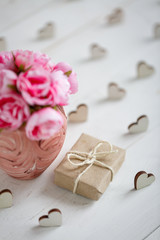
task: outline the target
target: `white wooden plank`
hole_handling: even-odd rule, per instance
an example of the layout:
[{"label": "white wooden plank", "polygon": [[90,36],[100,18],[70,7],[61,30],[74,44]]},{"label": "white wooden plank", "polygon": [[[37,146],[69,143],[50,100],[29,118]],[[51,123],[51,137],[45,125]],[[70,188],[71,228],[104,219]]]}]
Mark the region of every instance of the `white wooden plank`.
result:
[{"label": "white wooden plank", "polygon": [[8,5],[10,0],[0,0],[0,6]]},{"label": "white wooden plank", "polygon": [[[144,134],[132,136],[127,135],[127,128],[129,124],[137,119],[137,117],[143,114],[147,114],[150,120],[149,130],[155,128],[160,121],[160,109],[158,89],[160,88],[159,76],[160,78],[159,66],[160,56],[156,53],[160,51],[160,43],[156,41],[150,42],[152,43],[145,42],[142,36],[142,28],[146,35],[147,29],[152,27],[152,24],[147,23],[142,16],[136,15],[136,12],[132,10],[132,5],[126,8],[126,20],[124,24],[107,29],[102,27],[99,22],[94,26],[84,31],[83,36],[80,34],[70,39],[56,47],[47,51],[53,58],[57,62],[62,60],[67,61],[77,70],[79,79],[79,93],[71,98],[71,105],[66,108],[68,113],[76,107],[76,105],[83,102],[89,104],[89,120],[92,118],[92,124],[88,120],[88,122],[78,126],[69,125],[69,132],[74,131],[76,139],[79,135],[81,131],[86,131],[92,135],[96,135],[98,128],[98,133],[103,139],[107,135],[110,141],[114,141],[118,144],[122,143],[123,146],[126,146]],[[122,101],[114,102],[105,100],[107,97],[107,84],[114,81],[119,83],[118,84],[126,89],[128,95]],[[136,66],[137,62],[144,59],[155,67],[156,73],[150,78],[141,80],[136,79]],[[93,39],[109,50],[109,56],[101,60],[89,61],[89,46],[93,41]],[[150,12],[150,9],[146,4],[144,10]],[[133,3],[133,9],[136,9],[137,3]],[[106,123],[104,132],[104,121]],[[141,8],[144,4],[143,1]],[[128,33],[126,39],[126,33]],[[118,36],[118,42],[116,36]],[[95,117],[96,121],[93,120]]]},{"label": "white wooden plank", "polygon": [[[1,234],[2,238],[11,239],[16,238],[17,240],[30,238],[33,239],[51,239],[54,233],[54,239],[71,239],[76,237],[78,239],[98,239],[96,238],[106,239],[106,235],[110,239],[124,239],[143,239],[153,228],[159,224],[160,218],[158,210],[160,206],[160,196],[159,185],[160,181],[159,170],[159,161],[160,153],[156,151],[159,147],[160,127],[136,144],[128,149],[126,161],[123,166],[106,192],[98,202],[93,202],[82,197],[74,195],[66,190],[61,189],[55,186],[52,181],[53,175],[53,168],[49,168],[41,177],[33,181],[23,182],[5,176],[5,182],[15,183],[12,185],[15,198],[14,206],[9,210],[7,209],[1,212],[1,226],[3,230]],[[47,212],[51,207],[57,207],[61,209],[63,213],[63,226],[58,229],[53,229],[45,230],[37,226],[39,217]],[[155,173],[156,180],[150,187],[137,191],[133,190],[133,184],[134,176],[138,170],[144,170]],[[15,230],[18,226],[18,235]],[[13,227],[8,228],[8,224]],[[150,146],[153,141],[154,145]],[[156,135],[159,137],[155,139]]]},{"label": "white wooden plank", "polygon": [[[53,43],[56,43],[62,39],[64,39],[72,34],[73,36],[78,32],[94,23],[95,23],[96,19],[101,17],[102,13],[108,15],[113,8],[123,4],[123,2],[128,2],[128,0],[120,0],[112,1],[101,0],[101,5],[98,0],[93,1],[89,0],[82,1],[78,0],[79,1],[73,1],[69,2],[65,0],[62,5],[60,3],[57,9],[54,4],[49,4],[40,11],[34,14],[28,18],[22,21],[17,22],[17,24],[11,28],[7,30],[2,31],[1,34],[6,37],[7,41],[8,50],[19,49],[26,49],[30,48],[30,50],[39,50],[45,48]],[[47,39],[43,41],[39,41],[37,38],[37,34],[38,30],[42,28],[47,22],[54,22],[56,26],[56,33],[54,39]]]},{"label": "white wooden plank", "polygon": [[30,16],[34,15],[39,11],[46,7],[46,6],[55,4],[55,6],[57,5],[56,1],[46,0],[33,0],[35,1],[29,0],[25,1],[17,0],[13,0],[3,1],[1,0],[0,3],[0,20],[1,18],[0,25],[0,30],[2,31],[8,29],[10,29],[17,24],[21,22],[25,19],[30,17]]},{"label": "white wooden plank", "polygon": [[[69,23],[74,22],[71,15],[67,23],[72,34],[75,30],[76,35],[67,36],[67,31],[61,32],[53,45],[50,41],[37,45],[25,39],[26,35],[19,39],[13,35],[29,24],[31,19],[26,20],[5,32],[10,38],[10,47],[14,47],[17,39],[17,45],[43,49],[52,56],[55,62],[64,60],[71,63],[78,73],[80,86],[79,93],[71,98],[71,105],[65,109],[67,113],[79,103],[86,102],[89,106],[89,122],[77,125],[69,124],[66,140],[62,150],[55,162],[41,177],[31,181],[21,181],[11,178],[0,170],[0,190],[4,188],[10,188],[14,196],[14,206],[10,209],[4,209],[0,211],[0,239],[24,239],[45,240],[56,239],[107,239],[139,240],[159,236],[159,230],[152,232],[160,224],[159,210],[160,206],[159,175],[159,163],[160,153],[159,149],[160,131],[159,125],[160,121],[160,88],[159,55],[160,45],[158,41],[153,41],[151,34],[152,25],[158,18],[158,8],[157,1],[144,0],[125,3],[124,8],[126,16],[124,23],[110,28],[104,26],[103,21],[105,14],[102,8],[95,2],[94,8],[99,9],[92,12],[90,16],[86,18],[86,27],[82,28],[80,14],[71,28]],[[53,182],[53,170],[82,132],[86,132],[99,138],[108,140],[124,148],[128,147],[126,161],[106,192],[98,202],[93,202],[80,196],[74,195],[66,190],[56,187]],[[45,229],[38,227],[38,218],[54,207],[61,208],[63,215],[63,226],[55,229]],[[127,134],[127,125],[143,113],[147,114],[150,120],[149,131],[143,134],[132,136]],[[111,81],[116,81],[121,86],[127,89],[127,97],[119,102],[104,101],[106,94],[106,85]],[[156,180],[151,186],[139,191],[133,191],[133,183],[134,175],[141,170],[155,173]],[[144,59],[156,67],[156,73],[148,79],[140,80],[135,79],[135,66],[138,61]],[[108,58],[97,61],[88,61],[88,45],[95,40],[109,50]],[[90,1],[77,1],[69,3],[68,9],[74,10],[78,6],[84,9]],[[67,14],[64,8],[57,12],[57,20],[60,13]],[[102,11],[101,17],[92,22],[92,18],[96,16]],[[44,12],[48,13],[48,9],[44,8]],[[108,12],[113,5],[109,5]],[[43,14],[39,14],[38,21]]]},{"label": "white wooden plank", "polygon": [[142,240],[159,240],[160,236],[160,226],[157,227],[157,228],[152,231],[154,232],[152,232]]}]

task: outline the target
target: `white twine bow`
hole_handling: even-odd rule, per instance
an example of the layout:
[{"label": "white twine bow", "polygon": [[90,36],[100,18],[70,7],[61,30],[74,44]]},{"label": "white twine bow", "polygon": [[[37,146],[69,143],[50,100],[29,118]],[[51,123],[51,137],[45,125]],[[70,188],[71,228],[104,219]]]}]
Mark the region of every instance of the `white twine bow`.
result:
[{"label": "white twine bow", "polygon": [[[78,183],[82,175],[88,171],[92,166],[92,165],[96,163],[101,166],[110,170],[111,174],[111,181],[112,181],[114,174],[114,170],[109,166],[101,161],[105,156],[111,153],[114,153],[119,151],[117,150],[113,150],[113,146],[109,143],[110,149],[109,151],[101,152],[97,152],[98,148],[102,145],[106,143],[105,142],[101,142],[97,144],[89,153],[85,152],[73,151],[68,152],[67,157],[67,159],[72,165],[77,166],[81,166],[88,165],[77,177],[75,181],[74,187],[73,189],[73,193],[75,193],[77,188]],[[82,162],[76,163],[71,160],[73,158],[79,160],[83,161]]]}]

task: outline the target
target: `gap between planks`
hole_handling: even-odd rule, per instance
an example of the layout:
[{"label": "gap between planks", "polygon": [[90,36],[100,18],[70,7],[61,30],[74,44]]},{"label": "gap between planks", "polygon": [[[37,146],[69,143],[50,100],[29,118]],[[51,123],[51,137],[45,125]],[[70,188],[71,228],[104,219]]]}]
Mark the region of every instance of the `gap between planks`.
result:
[{"label": "gap between planks", "polygon": [[[24,21],[28,18],[32,16],[36,13],[42,9],[43,11],[44,9],[44,8],[51,5],[52,3],[53,5],[53,1],[51,0],[50,1],[44,4],[43,4],[32,11],[24,16],[16,20],[9,24],[5,27],[1,29],[1,32],[5,31],[11,28],[17,24],[18,23]],[[57,7],[58,9],[58,6]]]},{"label": "gap between planks", "polygon": [[144,134],[128,145],[125,149],[126,150],[127,150],[138,142],[145,137],[145,136],[151,134],[149,133],[153,133],[151,132],[160,127],[160,124],[155,127],[156,128],[150,129],[150,130],[145,133],[147,134]]},{"label": "gap between planks", "polygon": [[[47,47],[41,50],[42,54],[43,53],[49,54],[50,51],[60,45],[64,43],[65,41],[70,39],[76,35],[81,34],[85,31],[90,27],[97,23],[97,20],[103,17],[103,18],[105,17],[107,13],[106,10],[104,12],[95,17],[86,24],[86,23],[81,26],[75,30],[61,38],[55,42],[51,44]],[[132,4],[133,1],[135,2],[135,0],[128,0],[124,0],[124,2],[120,2],[122,3],[117,6],[121,8],[122,8],[127,6],[131,4]],[[137,1],[139,0],[136,0]]]},{"label": "gap between planks", "polygon": [[160,225],[159,225],[154,229],[141,240],[145,240],[149,237],[157,230],[158,230],[159,227],[160,229]]}]

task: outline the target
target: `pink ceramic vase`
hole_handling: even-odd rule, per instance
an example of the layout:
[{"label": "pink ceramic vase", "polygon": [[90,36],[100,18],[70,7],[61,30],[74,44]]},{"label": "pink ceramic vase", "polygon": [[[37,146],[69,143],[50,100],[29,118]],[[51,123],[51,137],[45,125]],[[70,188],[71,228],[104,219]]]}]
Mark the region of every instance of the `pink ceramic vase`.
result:
[{"label": "pink ceramic vase", "polygon": [[64,121],[64,125],[62,127],[59,132],[52,137],[46,140],[32,141],[27,138],[25,133],[24,128],[19,129],[15,131],[9,131],[3,130],[0,134],[0,169],[4,170],[7,174],[13,177],[20,179],[30,179],[34,178],[38,176],[47,169],[50,164],[54,161],[61,149],[63,145],[66,133],[67,124],[67,120],[64,111],[62,107],[58,107],[58,111],[60,112],[63,117]]}]

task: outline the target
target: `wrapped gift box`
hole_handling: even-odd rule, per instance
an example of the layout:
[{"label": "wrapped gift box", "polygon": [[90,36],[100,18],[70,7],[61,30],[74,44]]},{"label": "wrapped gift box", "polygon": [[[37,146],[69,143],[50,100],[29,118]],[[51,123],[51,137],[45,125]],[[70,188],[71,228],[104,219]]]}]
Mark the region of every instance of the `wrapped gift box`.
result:
[{"label": "wrapped gift box", "polygon": [[[80,137],[71,149],[66,155],[62,161],[59,165],[55,170],[55,175],[54,180],[55,184],[63,188],[64,188],[88,198],[95,200],[98,200],[104,192],[109,184],[112,178],[117,172],[121,166],[125,158],[125,150],[120,148],[116,146],[112,146],[110,143],[103,141],[97,139],[86,134],[82,134]],[[98,146],[94,154],[93,152],[96,147]]]}]

